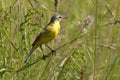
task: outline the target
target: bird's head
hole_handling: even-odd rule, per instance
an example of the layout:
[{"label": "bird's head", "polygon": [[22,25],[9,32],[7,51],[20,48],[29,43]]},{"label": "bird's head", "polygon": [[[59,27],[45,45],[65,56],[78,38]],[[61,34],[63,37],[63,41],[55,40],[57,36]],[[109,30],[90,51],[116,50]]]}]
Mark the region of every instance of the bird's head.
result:
[{"label": "bird's head", "polygon": [[64,20],[62,19],[67,19],[67,17],[57,14],[56,14],[54,15],[53,15],[50,22],[59,21]]}]

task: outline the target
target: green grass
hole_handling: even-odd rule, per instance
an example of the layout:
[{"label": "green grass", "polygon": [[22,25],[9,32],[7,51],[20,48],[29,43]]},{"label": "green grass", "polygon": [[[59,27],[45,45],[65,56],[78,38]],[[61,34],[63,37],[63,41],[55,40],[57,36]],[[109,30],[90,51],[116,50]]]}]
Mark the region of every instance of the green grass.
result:
[{"label": "green grass", "polygon": [[[58,0],[55,7],[55,0],[0,0],[0,80],[120,80],[120,53],[119,55],[120,49],[120,4],[120,0]],[[61,22],[61,30],[58,37],[56,39],[49,43],[50,47],[56,50],[56,55],[51,56],[51,55],[44,60],[42,58],[42,54],[40,50],[36,49],[31,57],[27,63],[24,63],[24,59],[31,49],[31,45],[34,40],[43,28],[49,21],[51,17],[54,13],[58,13],[68,17],[69,18]],[[44,46],[44,53],[48,54],[51,52]],[[86,19],[89,23],[87,25]]]}]

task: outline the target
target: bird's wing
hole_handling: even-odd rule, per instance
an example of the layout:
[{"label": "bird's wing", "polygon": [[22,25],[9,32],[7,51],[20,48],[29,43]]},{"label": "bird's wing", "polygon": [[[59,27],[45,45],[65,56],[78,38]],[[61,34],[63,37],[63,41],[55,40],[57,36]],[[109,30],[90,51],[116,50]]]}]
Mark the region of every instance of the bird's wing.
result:
[{"label": "bird's wing", "polygon": [[36,38],[32,44],[33,47],[35,45],[38,40],[39,42],[39,40],[43,34],[46,29],[46,27],[49,25],[47,24],[43,29],[42,33],[41,31],[40,33]]},{"label": "bird's wing", "polygon": [[36,38],[32,44],[33,47],[35,45],[37,41],[39,41],[44,32],[43,30]]},{"label": "bird's wing", "polygon": [[[50,24],[48,24],[47,24],[41,33],[37,36],[32,45],[32,46],[36,46],[34,45],[40,40],[43,35],[45,37],[43,38],[48,38],[48,36],[51,36],[49,32],[50,31],[46,31],[48,26],[49,25],[49,26],[53,24],[48,23]],[[49,35],[46,35],[47,34]]]}]

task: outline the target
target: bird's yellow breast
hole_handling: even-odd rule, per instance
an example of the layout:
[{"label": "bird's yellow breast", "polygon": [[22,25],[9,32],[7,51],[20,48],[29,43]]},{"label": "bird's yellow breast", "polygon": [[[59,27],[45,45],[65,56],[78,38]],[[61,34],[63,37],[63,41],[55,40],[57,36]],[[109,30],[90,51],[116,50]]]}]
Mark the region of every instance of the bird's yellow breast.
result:
[{"label": "bird's yellow breast", "polygon": [[49,25],[47,26],[46,30],[50,32],[51,36],[52,34],[54,38],[57,36],[60,30],[60,21],[56,21],[58,20],[55,21]]}]

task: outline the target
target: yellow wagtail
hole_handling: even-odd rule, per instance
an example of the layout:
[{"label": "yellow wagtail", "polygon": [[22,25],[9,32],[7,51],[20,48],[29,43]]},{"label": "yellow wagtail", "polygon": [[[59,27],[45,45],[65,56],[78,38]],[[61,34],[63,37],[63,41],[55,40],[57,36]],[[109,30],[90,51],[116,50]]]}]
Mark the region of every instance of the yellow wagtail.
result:
[{"label": "yellow wagtail", "polygon": [[[60,30],[60,23],[62,19],[66,19],[67,18],[58,14],[54,14],[56,15],[53,15],[50,21],[47,25],[43,30],[41,33],[40,31],[40,33],[36,38],[32,45],[32,48],[29,53],[26,57],[24,62],[26,63],[29,58],[33,52],[36,48],[40,47],[41,51],[43,51],[42,47],[42,43],[43,45],[44,43],[50,50],[55,51],[53,50],[48,46],[47,45],[47,43],[55,38],[58,34]],[[43,58],[45,56],[43,53]]]}]

